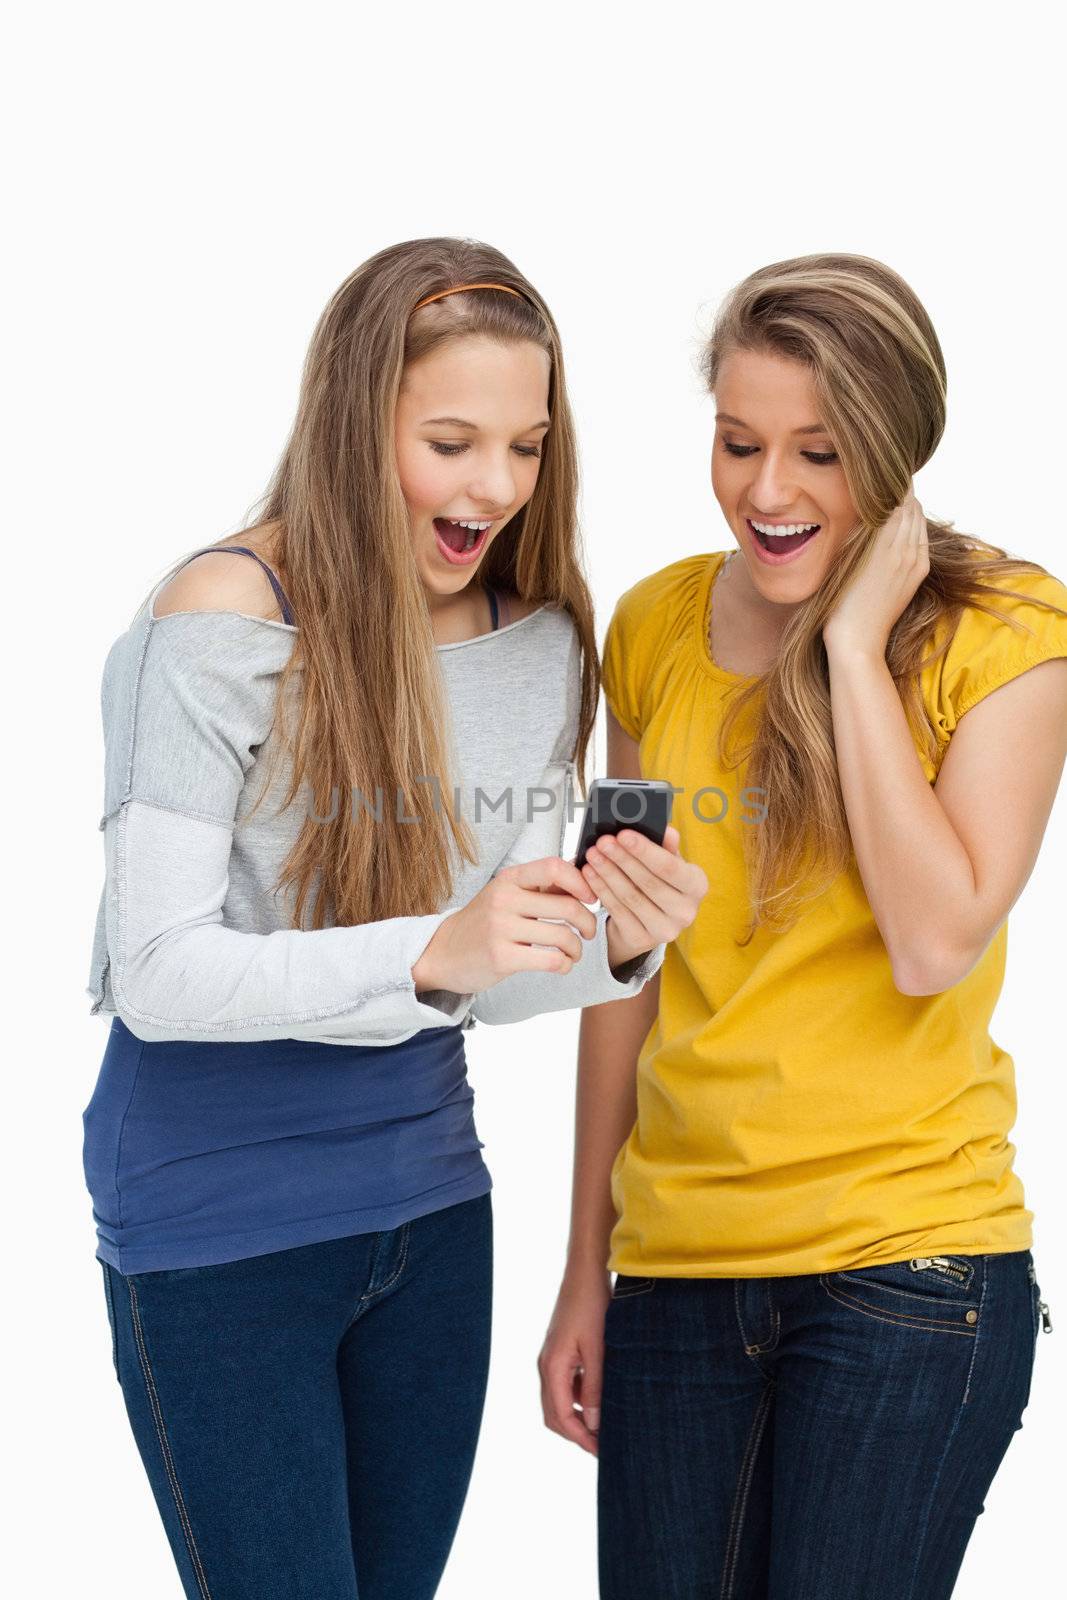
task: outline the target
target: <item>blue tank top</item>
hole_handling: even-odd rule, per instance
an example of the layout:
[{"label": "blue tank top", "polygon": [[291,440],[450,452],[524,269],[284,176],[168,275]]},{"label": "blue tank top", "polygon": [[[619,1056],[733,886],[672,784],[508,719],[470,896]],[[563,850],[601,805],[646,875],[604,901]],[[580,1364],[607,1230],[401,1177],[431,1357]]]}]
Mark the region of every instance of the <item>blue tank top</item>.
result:
[{"label": "blue tank top", "polygon": [[[414,1218],[487,1193],[491,1184],[477,1137],[461,1027],[426,1028],[397,1046],[345,1046],[298,1040],[241,1042],[141,1041],[115,1016],[92,1098],[84,1113],[83,1162],[97,1233],[97,1257],[125,1274],[217,1264],[354,1234],[391,1229]],[[227,550],[253,556],[266,570],[286,622],[293,625],[293,612],[276,576],[253,550],[228,545]],[[494,630],[498,625],[497,596],[489,590]]]}]

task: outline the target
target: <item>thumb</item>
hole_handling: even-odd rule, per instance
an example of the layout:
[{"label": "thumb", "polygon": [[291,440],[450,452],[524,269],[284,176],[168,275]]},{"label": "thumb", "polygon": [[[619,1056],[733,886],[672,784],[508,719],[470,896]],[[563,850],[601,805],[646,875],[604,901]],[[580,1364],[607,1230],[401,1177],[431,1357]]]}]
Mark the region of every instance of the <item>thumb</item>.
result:
[{"label": "thumb", "polygon": [[668,825],[665,831],[663,842],[663,848],[676,855],[680,854],[680,831],[672,825]]}]

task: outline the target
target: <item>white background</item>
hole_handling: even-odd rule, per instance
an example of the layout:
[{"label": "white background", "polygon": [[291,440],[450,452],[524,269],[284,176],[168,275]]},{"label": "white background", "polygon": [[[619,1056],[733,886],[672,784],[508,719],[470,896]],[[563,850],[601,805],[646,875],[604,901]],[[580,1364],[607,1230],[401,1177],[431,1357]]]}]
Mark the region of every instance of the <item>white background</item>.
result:
[{"label": "white background", "polygon": [[[436,233],[480,236],[506,251],[543,291],[561,326],[583,450],[585,543],[601,638],[617,596],[640,576],[686,554],[731,545],[707,486],[711,415],[694,370],[700,335],[722,293],[755,266],[796,253],[845,248],[886,259],[917,288],[941,334],[950,373],[949,432],[917,489],[928,510],[1067,575],[1064,535],[1062,260],[1051,201],[1060,92],[1050,7],[961,5],[528,5],[405,3],[391,22],[378,9],[308,4],[37,4],[9,39],[3,96],[6,139],[6,579],[9,930],[6,1332],[12,1538],[4,1561],[13,1594],[166,1600],[180,1590],[115,1383],[79,1142],[107,1028],[83,996],[102,866],[99,678],[105,652],[152,582],[179,553],[235,531],[264,486],[292,419],[302,354],[322,304],[351,267],[389,241]],[[481,1131],[494,1174],[498,1246],[495,1356],[480,1455],[442,1598],[594,1596],[594,1462],[541,1429],[533,1364],[556,1286],[565,1231],[576,1013],[469,1036]],[[993,1034],[1017,1059],[1019,1168],[1037,1217],[1035,1259],[1060,1335],[1041,1339],[1032,1400],[975,1532],[956,1594],[977,1600],[1055,1581],[1062,1514],[1056,1412],[1067,1323],[1063,1246],[1063,905],[1067,804],[1061,794],[1034,877],[1012,916],[1009,971]],[[1009,774],[1001,790],[974,799],[1008,813]]]}]

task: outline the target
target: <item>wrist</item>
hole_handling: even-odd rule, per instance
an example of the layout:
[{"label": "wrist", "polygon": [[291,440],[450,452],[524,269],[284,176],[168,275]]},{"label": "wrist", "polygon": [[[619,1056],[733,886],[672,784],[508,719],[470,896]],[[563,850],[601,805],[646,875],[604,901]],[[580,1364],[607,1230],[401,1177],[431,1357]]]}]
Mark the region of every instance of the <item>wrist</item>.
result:
[{"label": "wrist", "polygon": [[439,989],[446,987],[436,980],[436,976],[433,970],[432,962],[427,961],[426,952],[424,952],[412,966],[410,970],[416,993]]},{"label": "wrist", "polygon": [[569,1255],[565,1265],[561,1286],[563,1290],[582,1292],[609,1287],[610,1274],[606,1264],[606,1252],[602,1256],[591,1258],[584,1256]]},{"label": "wrist", "polygon": [[872,664],[884,666],[888,640],[870,636],[863,638],[845,633],[836,633],[824,629],[823,642],[830,665],[855,665]]},{"label": "wrist", "polygon": [[583,1304],[590,1301],[596,1302],[611,1299],[611,1276],[605,1266],[594,1272],[564,1272],[557,1298],[561,1301],[568,1301],[572,1304]]},{"label": "wrist", "polygon": [[[610,914],[606,921],[606,941],[609,967],[613,975],[620,981],[626,981],[633,973],[626,968],[636,968],[650,952],[652,946],[636,950],[621,937]],[[616,972],[617,968],[625,969],[621,972]]]}]

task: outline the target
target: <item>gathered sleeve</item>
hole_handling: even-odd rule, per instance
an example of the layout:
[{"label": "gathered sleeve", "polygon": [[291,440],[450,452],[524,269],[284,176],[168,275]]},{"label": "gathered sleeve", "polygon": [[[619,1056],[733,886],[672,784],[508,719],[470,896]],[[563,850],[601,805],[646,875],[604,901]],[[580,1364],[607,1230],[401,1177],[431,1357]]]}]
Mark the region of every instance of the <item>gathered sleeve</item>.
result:
[{"label": "gathered sleeve", "polygon": [[993,616],[972,606],[965,609],[934,677],[925,684],[939,740],[946,745],[964,715],[993,691],[1044,661],[1067,656],[1067,586],[1047,573],[1024,572],[1006,575],[1001,581],[1004,588],[1017,591],[1023,598],[1010,598],[991,591],[987,602],[1002,616]]}]

